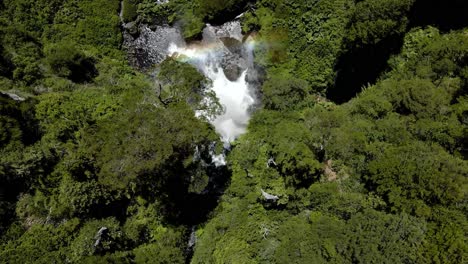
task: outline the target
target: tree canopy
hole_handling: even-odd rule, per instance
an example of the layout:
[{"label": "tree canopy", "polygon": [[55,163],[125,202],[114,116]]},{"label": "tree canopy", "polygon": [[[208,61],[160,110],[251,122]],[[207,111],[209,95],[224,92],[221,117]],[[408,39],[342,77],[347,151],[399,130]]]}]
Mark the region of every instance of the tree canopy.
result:
[{"label": "tree canopy", "polygon": [[[204,0],[187,1],[113,0],[6,0],[0,3],[0,263],[462,263],[466,260],[468,229],[467,213],[468,181],[468,25],[463,12],[468,6],[458,0],[447,1],[439,11],[433,9],[434,1],[406,0],[258,0],[254,1]],[[243,33],[256,39],[255,66],[265,73],[257,88],[258,106],[252,110],[247,130],[225,150],[210,120],[224,111],[209,80],[192,65],[170,57],[146,71],[132,68],[122,47],[122,22],[137,25],[167,25],[178,27],[187,41],[197,41],[206,23],[217,25],[235,19],[241,22]],[[212,160],[222,152],[226,155],[226,166],[216,166]]]}]

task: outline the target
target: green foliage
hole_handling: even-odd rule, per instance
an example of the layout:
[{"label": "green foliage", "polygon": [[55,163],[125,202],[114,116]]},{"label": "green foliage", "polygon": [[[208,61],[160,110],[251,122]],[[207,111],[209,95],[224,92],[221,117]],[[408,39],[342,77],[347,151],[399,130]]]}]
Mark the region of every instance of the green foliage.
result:
[{"label": "green foliage", "polygon": [[120,21],[119,17],[117,16],[119,8],[119,1],[113,0],[112,1],[102,0],[96,1],[87,0],[83,1],[79,1],[78,6],[82,11],[83,19],[77,20],[76,27],[71,29],[73,32],[73,36],[77,41],[79,43],[100,48],[105,51],[108,49],[118,49],[121,44]]},{"label": "green foliage", "polygon": [[0,147],[5,148],[9,144],[16,144],[21,142],[22,133],[20,124],[22,117],[20,110],[18,106],[12,99],[6,98],[2,95],[0,98],[1,103],[0,108],[0,124],[2,124],[0,129]]},{"label": "green foliage", "polygon": [[160,82],[159,92],[158,96],[160,101],[165,105],[184,101],[193,107],[192,108],[202,114],[206,119],[212,119],[224,110],[214,92],[208,91],[209,81],[199,72],[189,64],[177,61],[171,58],[169,58],[161,63],[158,78]]},{"label": "green foliage", "polygon": [[[165,180],[163,175],[178,174],[174,171],[167,170],[171,168],[181,168],[180,173],[189,166],[193,153],[193,146],[205,144],[216,137],[208,125],[196,119],[191,109],[184,105],[177,104],[165,109],[158,108],[151,104],[138,105],[128,109],[119,116],[105,124],[97,131],[96,138],[87,141],[91,148],[97,148],[97,164],[101,169],[98,176],[101,183],[123,189],[131,181],[144,176],[157,182]],[[109,133],[114,133],[114,138],[108,138]],[[177,177],[184,177],[182,173]],[[120,181],[115,181],[116,176]]]},{"label": "green foliage", "polygon": [[235,263],[255,262],[254,256],[259,253],[253,246],[261,242],[263,238],[262,225],[271,223],[268,219],[265,211],[261,206],[254,204],[249,206],[245,200],[235,198],[220,203],[216,217],[211,220],[208,225],[198,232],[199,240],[196,245],[192,263],[221,263],[225,260]]},{"label": "green foliage", "polygon": [[369,195],[365,196],[362,192],[363,186],[356,186],[357,183],[351,179],[347,179],[342,175],[338,176],[342,176],[338,182],[318,183],[311,185],[308,190],[309,194],[308,196],[309,200],[306,205],[316,211],[325,212],[346,220],[347,220],[356,214],[370,208],[378,208],[386,204],[377,196]]},{"label": "green foliage", "polygon": [[46,49],[46,59],[53,72],[57,74],[58,76],[67,78],[75,82],[90,82],[97,74],[94,64],[94,59],[87,57],[81,52],[76,48],[78,48],[76,44],[68,42],[55,44]]},{"label": "green foliage", "polygon": [[407,14],[415,1],[413,0],[366,0],[364,1],[359,1],[354,8],[350,21],[348,32],[346,36],[348,42],[357,47],[365,45],[373,45],[386,38],[405,33],[408,22]]},{"label": "green foliage", "polygon": [[307,82],[300,80],[288,80],[281,78],[273,78],[268,80],[263,84],[262,89],[264,97],[263,96],[263,101],[265,108],[273,110],[286,110],[292,106],[296,106],[304,101],[308,94]]},{"label": "green foliage", "polygon": [[[354,5],[353,1],[343,0],[334,0],[332,1],[294,1],[261,1],[253,14],[246,13],[245,20],[248,28],[260,28],[259,34],[265,46],[259,50],[266,49],[266,52],[256,52],[257,60],[271,71],[271,77],[285,72],[293,74],[294,77],[307,81],[312,92],[325,92],[326,88],[333,84],[335,73],[333,69],[341,49],[342,42],[345,35],[346,26],[350,12],[350,8]],[[326,30],[328,34],[321,34]]]},{"label": "green foliage", "polygon": [[[118,10],[118,1],[55,1],[9,1],[5,3],[8,8],[1,14],[1,21],[11,21],[2,28],[1,50],[7,64],[2,67],[8,76],[10,72],[14,80],[19,83],[29,85],[41,83],[41,79],[48,75],[45,65],[51,64],[52,72],[80,81],[89,81],[90,77],[94,77],[95,72],[93,68],[94,61],[90,59],[89,53],[97,53],[96,48],[103,52],[107,52],[111,49],[119,48],[121,41],[118,16],[108,10]],[[48,59],[44,59],[47,54]]]},{"label": "green foliage", "polygon": [[183,253],[179,248],[173,247],[162,247],[156,244],[147,244],[149,245],[144,245],[135,249],[134,251],[135,257],[135,263],[159,263],[163,264],[178,263],[184,263]]},{"label": "green foliage", "polygon": [[57,217],[70,215],[73,216],[85,216],[92,215],[98,210],[104,210],[105,205],[110,203],[119,196],[114,193],[112,193],[95,181],[91,180],[84,182],[73,181],[66,176],[64,176],[58,188],[58,192],[57,203],[53,209],[53,216]]},{"label": "green foliage", "polygon": [[307,217],[291,217],[280,226],[277,232],[277,237],[279,244],[275,251],[273,261],[281,263],[287,262],[296,263],[343,263],[343,258],[339,255],[335,246],[337,242],[343,239],[341,232],[343,227],[343,223],[335,219],[318,214],[312,214]]},{"label": "green foliage", "polygon": [[[129,210],[137,210],[137,213],[132,217],[128,218],[124,230],[128,237],[132,239],[135,245],[141,245],[133,250],[136,263],[185,263],[183,248],[185,242],[183,233],[187,231],[183,228],[174,228],[166,227],[160,222],[161,216],[158,211],[156,204],[150,204],[148,205],[143,205],[135,206]],[[140,203],[143,203],[140,198]]]},{"label": "green foliage", "polygon": [[[86,256],[91,256],[95,254],[101,254],[107,252],[111,252],[120,249],[123,238],[123,234],[116,219],[112,218],[100,220],[92,220],[84,224],[84,225],[80,230],[75,239],[70,243],[70,257],[72,261],[76,261]],[[103,228],[107,228],[102,232],[98,232]]]},{"label": "green foliage", "polygon": [[138,0],[123,0],[121,6],[122,4],[122,8],[121,13],[123,21],[127,23],[133,21],[137,18],[137,8]]},{"label": "green foliage", "polygon": [[49,224],[43,225],[34,225],[28,230],[17,240],[12,240],[5,244],[0,255],[0,260],[5,263],[55,263],[64,262],[67,258],[68,253],[66,247],[73,238],[73,233],[76,232],[79,223],[79,219],[71,219],[55,227]]},{"label": "green foliage", "polygon": [[65,142],[70,139],[75,139],[79,134],[78,130],[86,128],[102,120],[110,118],[115,112],[119,108],[120,102],[115,100],[112,95],[103,95],[101,89],[89,89],[85,90],[81,90],[70,93],[51,93],[38,97],[40,101],[36,108],[36,116],[40,123],[41,128],[45,133],[44,137],[54,140]]},{"label": "green foliage", "polygon": [[429,221],[427,240],[422,249],[421,247],[420,254],[424,257],[423,261],[426,259],[434,262],[435,263],[457,263],[461,261],[463,262],[467,251],[467,236],[466,236],[468,228],[466,215],[459,211],[450,210],[442,207],[436,206],[433,215],[430,223]]},{"label": "green foliage", "polygon": [[378,194],[387,198],[391,207],[395,210],[411,213],[422,216],[429,214],[429,206],[440,205],[448,206],[462,201],[465,194],[466,180],[462,175],[468,174],[468,168],[466,162],[452,157],[437,147],[429,147],[421,143],[414,143],[407,146],[384,149],[382,153],[377,155],[375,159],[369,163],[369,180],[375,185],[375,189]]},{"label": "green foliage", "polygon": [[426,223],[419,219],[404,214],[400,215],[390,215],[372,210],[368,210],[357,214],[349,220],[347,229],[345,232],[346,242],[341,245],[346,252],[347,259],[360,263],[409,263],[424,262],[420,260],[419,252],[427,230]]}]

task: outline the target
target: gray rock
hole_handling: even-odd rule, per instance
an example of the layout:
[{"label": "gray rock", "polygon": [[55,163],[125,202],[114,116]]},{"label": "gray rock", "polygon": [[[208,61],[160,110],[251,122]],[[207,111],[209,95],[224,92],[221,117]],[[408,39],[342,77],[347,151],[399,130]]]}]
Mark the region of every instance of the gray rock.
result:
[{"label": "gray rock", "polygon": [[137,36],[139,32],[138,25],[136,21],[132,21],[132,22],[122,24],[123,28],[127,31],[125,32],[133,36]]},{"label": "gray rock", "polygon": [[232,38],[237,40],[240,42],[242,42],[243,37],[242,33],[242,29],[239,21],[231,21],[219,26],[213,26],[209,24],[208,23],[206,27],[204,30],[203,35],[204,39],[207,38],[218,38],[216,39],[225,38]]},{"label": "gray rock", "polygon": [[95,242],[93,246],[96,247],[100,244],[102,237],[108,230],[108,228],[106,227],[101,227],[98,231],[95,237]]},{"label": "gray rock", "polygon": [[266,192],[262,189],[261,190],[262,196],[268,201],[272,201],[274,202],[279,199],[279,197],[275,195],[272,195]]},{"label": "gray rock", "polygon": [[270,157],[267,162],[267,168],[271,167],[275,167],[277,166],[276,162],[275,162],[273,157]]},{"label": "gray rock", "polygon": [[137,37],[132,36],[129,32],[124,32],[124,41],[123,45],[127,52],[130,64],[136,68],[145,69],[162,62],[167,56],[169,45],[172,43],[183,45],[184,41],[181,36],[180,30],[174,27],[166,26],[156,26],[155,30],[151,30],[147,25],[141,25],[138,29],[139,33]]},{"label": "gray rock", "polygon": [[25,98],[19,96],[19,95],[11,93],[5,92],[0,92],[0,93],[5,95],[9,97],[13,100],[18,101],[25,101]]},{"label": "gray rock", "polygon": [[189,238],[188,245],[189,248],[193,248],[195,245],[197,241],[196,232],[196,231],[195,227],[192,227],[191,233]]}]

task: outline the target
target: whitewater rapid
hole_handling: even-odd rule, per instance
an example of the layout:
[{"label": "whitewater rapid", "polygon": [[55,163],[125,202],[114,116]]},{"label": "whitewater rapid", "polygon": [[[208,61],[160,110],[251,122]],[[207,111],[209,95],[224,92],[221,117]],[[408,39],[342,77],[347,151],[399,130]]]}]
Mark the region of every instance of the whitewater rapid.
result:
[{"label": "whitewater rapid", "polygon": [[[244,69],[238,78],[232,81],[227,78],[222,66],[221,62],[226,53],[227,49],[219,39],[213,39],[209,42],[204,42],[197,44],[179,46],[173,43],[169,46],[168,53],[171,56],[180,58],[198,68],[207,78],[211,80],[211,86],[207,88],[214,91],[224,109],[223,113],[210,120],[219,134],[226,147],[239,136],[245,132],[250,118],[251,109],[255,102],[252,89],[246,79],[248,73],[253,70],[253,67],[248,67]],[[248,42],[243,44],[247,59],[253,58],[251,53],[253,52],[252,43]],[[249,65],[253,65],[252,61]]]}]

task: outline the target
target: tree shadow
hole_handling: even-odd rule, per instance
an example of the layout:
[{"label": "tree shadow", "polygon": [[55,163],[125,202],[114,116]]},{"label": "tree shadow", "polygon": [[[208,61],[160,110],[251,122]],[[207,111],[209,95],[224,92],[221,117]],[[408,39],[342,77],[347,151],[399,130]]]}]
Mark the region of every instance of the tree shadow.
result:
[{"label": "tree shadow", "polygon": [[414,5],[410,14],[410,28],[418,27],[433,26],[443,31],[456,30],[468,27],[468,20],[467,16],[468,8],[468,1],[464,0],[448,0],[444,1],[438,0],[417,0]]},{"label": "tree shadow", "polygon": [[177,225],[194,226],[206,222],[212,212],[218,204],[219,199],[228,185],[231,173],[227,166],[223,166],[217,167],[211,164],[207,169],[207,174],[209,178],[208,184],[202,192],[198,193],[188,191],[187,177],[179,176],[171,177],[169,181],[165,184],[166,197],[163,202],[166,206],[164,214],[166,222]]},{"label": "tree shadow", "polygon": [[337,73],[334,86],[327,90],[327,98],[338,104],[345,103],[354,97],[362,90],[363,86],[375,83],[381,75],[388,67],[388,61],[390,57],[400,51],[403,44],[403,35],[397,35],[382,40],[374,45],[367,45],[357,48],[351,48],[340,56],[334,69]]}]

